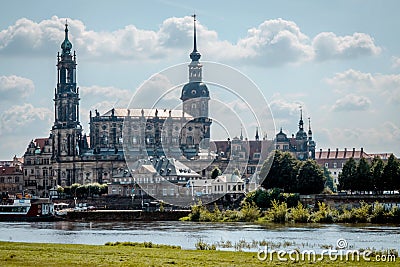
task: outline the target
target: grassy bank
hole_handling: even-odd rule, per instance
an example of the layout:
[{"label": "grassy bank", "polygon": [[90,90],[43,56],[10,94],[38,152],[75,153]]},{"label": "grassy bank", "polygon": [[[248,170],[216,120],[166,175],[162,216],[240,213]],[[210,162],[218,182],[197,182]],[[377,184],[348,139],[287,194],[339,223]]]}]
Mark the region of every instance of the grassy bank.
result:
[{"label": "grassy bank", "polygon": [[[178,247],[174,247],[162,245],[149,245],[149,243],[135,243],[135,245],[112,244],[106,245],[80,245],[48,244],[5,242],[0,242],[0,266],[277,266],[286,266],[293,265],[292,261],[280,262],[276,259],[272,262],[258,260],[256,252],[235,252],[213,251],[187,250],[182,250]],[[326,258],[323,262],[314,263],[320,266],[397,266],[398,262],[377,262],[353,261],[349,262],[343,261],[330,261]],[[297,262],[295,266],[309,266],[311,262],[305,261],[303,262]]]},{"label": "grassy bank", "polygon": [[253,202],[249,202],[243,201],[239,210],[219,210],[218,206],[214,206],[213,210],[208,209],[201,204],[191,206],[191,213],[187,216],[180,219],[182,221],[213,222],[257,222],[262,223],[266,222],[283,223],[293,222],[296,223],[400,223],[400,210],[396,205],[390,209],[386,209],[382,203],[375,202],[374,205],[361,202],[359,207],[353,207],[343,206],[339,209],[333,208],[322,202],[318,203],[317,209],[305,208],[299,201],[297,206],[288,207],[288,202],[282,202],[275,200],[271,200],[271,207],[263,211]]}]

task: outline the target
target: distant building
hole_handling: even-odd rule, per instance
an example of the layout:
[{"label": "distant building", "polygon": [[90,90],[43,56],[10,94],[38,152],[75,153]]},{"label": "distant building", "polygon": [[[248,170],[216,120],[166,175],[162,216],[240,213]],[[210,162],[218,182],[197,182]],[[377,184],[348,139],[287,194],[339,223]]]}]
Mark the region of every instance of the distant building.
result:
[{"label": "distant building", "polygon": [[315,159],[315,152],[316,144],[312,137],[311,123],[309,118],[309,127],[308,134],[304,129],[304,124],[302,116],[302,109],[301,111],[299,123],[299,130],[297,131],[296,136],[292,135],[289,139],[286,134],[280,128],[280,132],[276,134],[276,140],[275,138],[276,146],[276,150],[286,151],[292,153],[297,159],[302,160],[311,159]]},{"label": "distant building", "polygon": [[2,193],[2,196],[13,195],[17,194],[18,193],[22,193],[23,189],[24,182],[23,181],[23,176],[22,167],[19,165],[1,165],[0,168],[0,193]]},{"label": "distant building", "polygon": [[49,196],[49,189],[53,187],[58,183],[54,177],[52,157],[52,138],[37,138],[29,143],[28,147],[24,155],[24,165],[23,174],[24,190],[28,193],[34,195],[45,196]]},{"label": "distant building", "polygon": [[324,167],[329,170],[333,177],[335,184],[338,184],[338,178],[346,162],[352,157],[357,163],[361,158],[364,158],[370,163],[374,157],[379,157],[385,161],[388,159],[391,154],[390,153],[370,154],[366,153],[363,148],[357,151],[354,147],[352,150],[348,150],[345,147],[344,150],[339,150],[337,147],[335,151],[330,149],[324,150],[320,149],[316,154],[316,162],[322,167]]}]

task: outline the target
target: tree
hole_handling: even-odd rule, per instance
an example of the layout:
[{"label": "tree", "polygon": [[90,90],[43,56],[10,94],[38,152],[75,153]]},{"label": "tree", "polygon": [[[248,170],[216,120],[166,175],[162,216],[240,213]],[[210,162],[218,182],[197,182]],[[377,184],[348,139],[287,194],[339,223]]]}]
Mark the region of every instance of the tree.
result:
[{"label": "tree", "polygon": [[354,183],[352,183],[356,180],[357,170],[357,166],[355,161],[354,158],[350,158],[344,165],[342,171],[339,175],[339,189],[342,190],[348,190],[353,191],[354,189]]},{"label": "tree", "polygon": [[77,190],[81,185],[79,183],[75,183],[71,185],[70,193],[72,197],[77,197],[78,194]]},{"label": "tree", "polygon": [[370,171],[371,173],[371,185],[373,189],[376,193],[381,194],[383,193],[384,187],[382,181],[383,175],[384,163],[382,159],[379,157],[377,156],[372,160],[371,165]]},{"label": "tree", "polygon": [[393,191],[398,188],[399,170],[400,166],[399,165],[399,161],[395,158],[393,154],[391,154],[383,170],[383,184],[384,190],[391,191]]},{"label": "tree", "polygon": [[267,164],[268,166],[268,159],[264,163],[262,169],[260,173],[262,179],[266,175],[262,185],[268,189],[276,188],[280,188],[287,192],[296,192],[296,185],[297,160],[288,152],[276,151],[274,155],[273,161],[270,169],[268,173],[266,174]]},{"label": "tree", "polygon": [[370,166],[366,159],[365,158],[361,158],[357,165],[356,171],[357,173],[353,182],[353,184],[354,190],[361,191],[372,191],[373,188],[370,170]]},{"label": "tree", "polygon": [[221,170],[217,167],[215,167],[211,173],[211,179],[215,179],[216,178],[220,175],[221,175]]},{"label": "tree", "polygon": [[322,170],[318,164],[313,160],[310,159],[301,163],[298,170],[297,181],[297,192],[301,194],[314,194],[321,193],[324,188],[325,182],[325,178]]},{"label": "tree", "polygon": [[335,183],[332,175],[330,171],[325,167],[323,169],[323,174],[325,178],[325,187],[328,187],[332,192],[336,192],[337,191],[337,187]]}]

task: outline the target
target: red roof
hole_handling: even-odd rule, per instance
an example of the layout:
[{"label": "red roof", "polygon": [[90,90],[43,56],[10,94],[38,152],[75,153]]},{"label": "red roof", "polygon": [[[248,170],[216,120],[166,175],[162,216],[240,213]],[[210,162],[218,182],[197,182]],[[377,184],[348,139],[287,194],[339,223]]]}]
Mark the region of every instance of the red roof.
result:
[{"label": "red roof", "polygon": [[0,166],[0,176],[5,175],[11,175],[17,173],[21,173],[22,175],[22,171],[17,167],[11,166]]},{"label": "red roof", "polygon": [[358,150],[352,149],[354,150],[350,150],[344,149],[346,150],[341,150],[335,149],[337,150],[332,150],[328,149],[327,151],[323,151],[321,150],[316,152],[316,159],[348,159],[352,158],[356,159],[365,158],[373,158],[373,157],[365,152],[364,152],[362,148],[360,149],[362,150]]},{"label": "red roof", "polygon": [[46,145],[46,142],[48,142],[49,138],[36,138],[34,141],[37,147],[38,145],[41,149],[42,148]]}]

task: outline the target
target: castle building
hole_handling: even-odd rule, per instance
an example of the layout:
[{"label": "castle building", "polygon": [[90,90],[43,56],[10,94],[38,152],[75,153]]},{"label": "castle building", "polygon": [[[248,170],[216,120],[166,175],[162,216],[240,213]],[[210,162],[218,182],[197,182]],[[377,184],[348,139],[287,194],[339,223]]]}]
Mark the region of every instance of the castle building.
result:
[{"label": "castle building", "polygon": [[[188,66],[188,83],[183,86],[181,92],[182,110],[148,109],[137,107],[127,109],[114,108],[102,114],[95,110],[94,115],[90,110],[90,135],[84,134],[81,126],[79,106],[80,100],[76,77],[77,71],[76,53],[72,52],[72,44],[69,39],[68,24],[65,24],[65,36],[61,46],[61,53],[57,53],[57,85],[54,92],[54,122],[49,137],[36,139],[30,143],[24,155],[25,161],[25,168],[23,177],[26,189],[37,195],[46,196],[59,185],[68,186],[75,183],[86,184],[95,182],[102,183],[111,183],[128,169],[126,161],[133,162],[141,159],[156,158],[166,158],[180,161],[203,178],[209,177],[212,170],[217,166],[228,173],[232,173],[238,168],[246,185],[252,177],[256,177],[262,163],[274,148],[273,140],[261,139],[257,128],[255,140],[243,140],[243,136],[224,141],[215,141],[215,151],[209,151],[210,128],[213,121],[209,118],[209,107],[210,93],[202,78],[201,55],[197,49],[196,15],[193,20],[193,50],[190,54],[191,61]],[[298,131],[296,137],[288,138],[281,130],[276,137],[276,149],[293,152],[298,159],[315,158],[315,143],[312,139],[311,125],[307,134],[304,129],[304,125],[301,113]]]},{"label": "castle building", "polygon": [[280,132],[276,134],[276,150],[287,151],[293,154],[296,158],[300,160],[315,159],[315,150],[316,144],[312,137],[311,122],[309,118],[309,127],[308,134],[304,129],[304,124],[302,110],[300,110],[299,128],[296,134],[296,136],[292,135],[289,139],[286,134],[280,128]]},{"label": "castle building", "polygon": [[197,158],[201,148],[207,148],[212,120],[208,116],[209,89],[202,81],[202,65],[199,60],[202,55],[197,51],[196,18],[194,15],[194,29],[193,50],[190,55],[189,74],[189,82],[183,86],[181,94],[182,110],[163,110],[138,108],[130,109],[113,109],[102,115],[96,110],[94,116],[90,111],[90,135],[86,136],[83,132],[79,117],[79,88],[76,81],[77,65],[75,51],[71,54],[72,46],[68,33],[68,24],[65,24],[65,36],[61,46],[61,52],[57,56],[57,85],[54,92],[54,122],[49,138],[40,138],[30,143],[24,155],[27,161],[24,179],[28,189],[40,195],[46,195],[51,186],[59,185],[63,186],[78,183],[83,184],[95,182],[104,183],[110,182],[114,174],[126,169],[125,159],[134,160],[150,157],[167,157],[191,159]]}]

